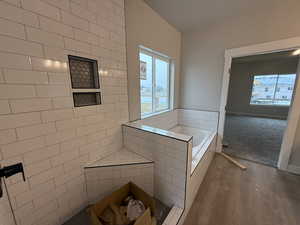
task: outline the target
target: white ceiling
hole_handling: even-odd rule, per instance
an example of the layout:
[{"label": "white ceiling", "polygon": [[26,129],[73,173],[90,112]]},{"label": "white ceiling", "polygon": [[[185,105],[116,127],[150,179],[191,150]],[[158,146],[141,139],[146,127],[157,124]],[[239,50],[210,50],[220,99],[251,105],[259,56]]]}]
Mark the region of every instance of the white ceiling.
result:
[{"label": "white ceiling", "polygon": [[255,16],[256,13],[261,12],[267,13],[272,7],[279,6],[285,4],[289,1],[296,1],[294,0],[145,0],[145,2],[157,12],[171,24],[175,26],[178,30],[182,31],[186,31],[197,30],[202,28],[211,24],[218,23],[225,19],[237,17],[244,15],[251,15]]}]

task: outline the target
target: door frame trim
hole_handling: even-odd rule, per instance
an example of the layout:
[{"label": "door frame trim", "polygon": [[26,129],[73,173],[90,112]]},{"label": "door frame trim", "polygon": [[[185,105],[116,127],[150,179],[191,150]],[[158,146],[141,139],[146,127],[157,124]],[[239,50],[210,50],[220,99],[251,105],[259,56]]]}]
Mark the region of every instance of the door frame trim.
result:
[{"label": "door frame trim", "polygon": [[[279,52],[283,51],[299,49],[300,47],[300,37],[291,38],[258,44],[236,48],[230,49],[226,49],[224,54],[225,60],[223,75],[222,87],[220,103],[220,116],[218,130],[218,136],[219,138],[217,146],[217,151],[220,152],[222,151],[222,142],[224,130],[225,118],[225,109],[227,101],[229,84],[230,76],[230,71],[233,58],[254,55],[262,54]],[[277,166],[280,170],[288,170],[289,161],[296,133],[296,131],[300,115],[300,82],[298,78],[295,86],[294,97],[292,103],[290,107],[287,122],[288,122],[287,127],[284,134]],[[297,78],[300,74],[300,69],[298,64]]]}]

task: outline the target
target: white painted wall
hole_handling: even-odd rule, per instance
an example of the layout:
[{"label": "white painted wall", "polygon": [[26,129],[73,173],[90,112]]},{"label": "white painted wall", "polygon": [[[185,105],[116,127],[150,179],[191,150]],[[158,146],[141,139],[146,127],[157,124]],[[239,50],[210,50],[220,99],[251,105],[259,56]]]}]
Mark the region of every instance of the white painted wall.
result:
[{"label": "white painted wall", "polygon": [[[233,18],[225,20],[218,24],[212,25],[200,31],[188,32],[183,34],[182,41],[182,54],[181,93],[180,108],[193,108],[203,110],[219,111],[223,69],[224,65],[224,50],[244,46],[300,36],[299,24],[300,18],[299,9],[300,11],[300,5],[298,1],[289,1],[288,4],[283,4],[270,7],[269,11],[249,16],[244,16],[237,18]],[[293,153],[292,163],[300,162],[300,157],[295,155],[300,155],[297,147],[297,153]],[[298,132],[296,140],[300,138],[300,132]]]},{"label": "white painted wall", "polygon": [[286,119],[289,111],[289,107],[283,106],[268,106],[250,105],[250,101],[252,93],[253,80],[255,75],[272,74],[296,74],[297,72],[298,58],[289,58],[282,60],[275,60],[246,62],[237,62],[233,61],[231,68],[230,82],[227,103],[226,112],[244,115],[251,115],[271,117]]},{"label": "white painted wall", "polygon": [[224,62],[224,49],[233,48],[287,38],[296,36],[300,36],[299,24],[300,18],[299,12],[300,8],[299,1],[289,1],[288,4],[282,4],[273,6],[266,12],[255,13],[250,16],[228,19],[218,24],[212,25],[199,31],[183,33],[182,42],[181,99],[180,104],[180,108],[192,108],[206,110],[219,111],[221,87]]},{"label": "white painted wall", "polygon": [[138,56],[139,45],[146,47],[171,57],[174,61],[175,65],[175,84],[174,103],[175,109],[178,105],[179,99],[180,61],[181,43],[181,33],[169,24],[153,10],[142,0],[125,0],[126,24],[127,61],[128,73],[128,87],[129,103],[130,121],[140,119],[140,90],[139,67],[139,54]]}]

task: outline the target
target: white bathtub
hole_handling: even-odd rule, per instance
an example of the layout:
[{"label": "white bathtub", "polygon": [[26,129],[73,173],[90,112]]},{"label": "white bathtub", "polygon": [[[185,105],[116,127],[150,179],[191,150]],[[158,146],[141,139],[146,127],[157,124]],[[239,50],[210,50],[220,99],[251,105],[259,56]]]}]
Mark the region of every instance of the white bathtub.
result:
[{"label": "white bathtub", "polygon": [[206,153],[207,147],[206,143],[210,143],[210,142],[213,137],[215,133],[211,131],[197,128],[180,125],[178,125],[168,130],[173,132],[182,134],[190,136],[194,137],[193,138],[192,159],[191,172],[192,174],[194,170],[204,154]]}]

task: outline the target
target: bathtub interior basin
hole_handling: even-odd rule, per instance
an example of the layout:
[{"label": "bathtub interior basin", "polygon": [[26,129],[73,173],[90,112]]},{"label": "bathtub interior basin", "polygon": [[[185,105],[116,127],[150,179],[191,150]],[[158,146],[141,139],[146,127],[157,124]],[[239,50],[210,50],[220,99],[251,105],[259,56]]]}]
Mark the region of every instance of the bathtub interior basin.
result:
[{"label": "bathtub interior basin", "polygon": [[173,132],[186,135],[191,136],[193,137],[192,160],[191,173],[192,173],[201,159],[202,157],[205,153],[208,147],[206,143],[207,143],[212,139],[214,132],[207,130],[192,127],[180,125],[176,125],[176,126],[170,129],[169,130]]}]

